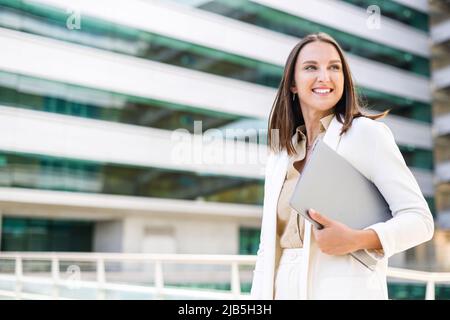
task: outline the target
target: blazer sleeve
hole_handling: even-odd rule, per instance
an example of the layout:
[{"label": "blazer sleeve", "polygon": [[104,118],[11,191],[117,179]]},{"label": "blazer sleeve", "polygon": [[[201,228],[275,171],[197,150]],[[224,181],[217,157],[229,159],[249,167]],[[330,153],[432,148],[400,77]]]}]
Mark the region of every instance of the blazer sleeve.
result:
[{"label": "blazer sleeve", "polygon": [[[255,267],[253,273],[252,285],[250,295],[252,299],[257,299],[257,300],[261,299],[261,294],[262,294],[261,290],[263,278],[263,274],[264,268],[263,269],[264,261],[264,230],[261,226],[260,241],[259,246],[257,251],[257,255]],[[264,196],[264,202],[263,207],[265,204],[267,195],[267,186],[269,185],[268,178],[273,166],[274,158],[273,152],[268,155],[268,156],[265,168]]]},{"label": "blazer sleeve", "polygon": [[376,122],[375,131],[375,146],[373,150],[373,154],[371,168],[372,181],[382,194],[389,205],[393,218],[385,222],[374,224],[364,229],[371,229],[376,232],[382,245],[382,250],[365,250],[378,260],[386,258],[430,240],[433,236],[434,232],[434,221],[428,205],[415,178],[407,166],[403,157],[395,141],[393,134],[387,125],[381,122]]}]

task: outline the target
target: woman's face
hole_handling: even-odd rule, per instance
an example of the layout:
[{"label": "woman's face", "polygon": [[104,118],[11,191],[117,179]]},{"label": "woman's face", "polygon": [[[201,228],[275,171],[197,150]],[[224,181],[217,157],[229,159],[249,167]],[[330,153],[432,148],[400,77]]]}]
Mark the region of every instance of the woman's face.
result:
[{"label": "woman's face", "polygon": [[344,76],[340,57],[337,50],[332,44],[317,41],[309,43],[302,48],[297,58],[294,78],[296,83],[291,87],[291,91],[298,94],[303,113],[306,109],[310,110],[314,109],[318,111],[325,112],[333,108],[342,96],[344,85]]}]

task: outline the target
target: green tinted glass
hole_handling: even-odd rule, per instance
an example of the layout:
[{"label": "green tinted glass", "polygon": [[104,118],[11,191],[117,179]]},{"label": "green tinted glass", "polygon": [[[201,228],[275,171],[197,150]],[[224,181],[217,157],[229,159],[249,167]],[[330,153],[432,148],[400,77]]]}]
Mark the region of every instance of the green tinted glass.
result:
[{"label": "green tinted glass", "polygon": [[202,121],[202,131],[212,128],[221,127],[243,118],[234,115],[157,100],[110,92],[24,76],[7,73],[0,71],[0,105],[16,107],[88,118],[98,119],[107,121],[131,124],[148,127],[172,130],[183,128],[190,132],[194,131],[194,121]]},{"label": "green tinted glass", "polygon": [[139,167],[128,165],[120,165],[59,158],[40,155],[3,153],[1,155],[7,161],[0,169],[0,185],[4,187],[16,187],[36,189],[107,194],[192,200],[201,199],[207,201],[250,204],[261,205],[263,197],[263,180],[246,178],[214,175],[149,167]]},{"label": "green tinted glass", "polygon": [[[1,26],[31,33],[38,34],[62,40],[99,48],[189,68],[233,78],[274,87],[278,85],[282,70],[280,66],[274,65],[167,37],[96,19],[83,15],[82,28],[74,32],[66,27],[67,13],[63,11],[19,1],[10,1],[0,0],[3,14],[7,19],[0,19]],[[326,32],[333,36],[341,45],[345,51],[423,75],[429,76],[429,66],[428,59],[377,43],[269,8],[247,1],[220,1],[204,3],[200,8],[234,18],[266,28],[298,37],[302,37],[309,33],[320,31]]]},{"label": "green tinted glass", "polygon": [[420,121],[430,123],[432,122],[432,108],[430,104],[425,103],[407,98],[398,96],[396,96],[366,88],[362,88],[358,88],[358,92],[364,105],[371,109],[382,111],[387,109],[391,109],[390,115],[392,114]]},{"label": "green tinted glass", "polygon": [[[170,102],[122,94],[30,77],[0,71],[0,105],[4,105],[76,116],[164,129],[169,130],[180,128],[186,129],[192,133],[194,129],[194,121],[202,121],[202,129],[218,128],[245,120],[253,120],[239,116],[191,106],[175,104]],[[395,96],[364,88],[359,88],[358,92],[367,108],[383,111],[391,107],[392,114],[430,123],[432,118],[430,105],[402,97]],[[255,129],[265,129],[266,123],[261,120]]]},{"label": "green tinted glass", "polygon": [[434,218],[435,217],[436,219],[436,213],[435,198],[433,197],[425,197],[426,200],[431,212]]},{"label": "green tinted glass", "polygon": [[253,59],[232,54],[187,42],[111,23],[83,15],[82,26],[80,30],[69,30],[66,26],[67,12],[18,1],[14,2],[0,0],[0,8],[5,19],[0,19],[0,26],[65,41],[156,61],[236,79],[274,87],[278,85],[282,72],[282,67],[258,61]]},{"label": "green tinted glass", "polygon": [[320,32],[325,32],[331,35],[341,46],[345,51],[356,55],[390,65],[422,75],[429,76],[429,59],[379,43],[348,33],[281,11],[249,1],[243,0],[213,0],[215,1],[201,2],[197,7],[201,9],[219,14],[275,31],[289,35],[301,38],[311,33]]},{"label": "green tinted glass", "polygon": [[409,146],[400,145],[399,148],[404,158],[406,163],[409,167],[413,167],[418,168],[429,170],[433,170],[434,166],[433,155],[433,151],[429,150],[426,150]]},{"label": "green tinted glass", "polygon": [[239,254],[248,255],[255,255],[257,252],[259,246],[260,238],[260,229],[256,228],[241,227],[239,230]]},{"label": "green tinted glass", "polygon": [[1,241],[1,251],[44,251],[49,252],[53,251],[66,252],[74,251],[83,252],[92,252],[93,232],[94,223],[85,221],[56,220],[10,217],[6,216],[2,218]]},{"label": "green tinted glass", "polygon": [[380,9],[380,13],[384,16],[391,18],[397,21],[413,27],[418,29],[422,31],[428,32],[429,28],[429,16],[425,13],[391,0],[342,0],[344,1],[362,8],[365,9],[372,5],[377,5]]}]

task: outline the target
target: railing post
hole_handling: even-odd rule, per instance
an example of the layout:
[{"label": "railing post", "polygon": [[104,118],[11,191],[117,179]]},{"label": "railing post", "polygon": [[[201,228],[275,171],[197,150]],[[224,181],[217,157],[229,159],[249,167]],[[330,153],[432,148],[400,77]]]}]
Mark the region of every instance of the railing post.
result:
[{"label": "railing post", "polygon": [[16,298],[17,300],[21,299],[23,275],[23,270],[22,259],[20,256],[16,256],[15,261],[15,271],[16,283],[15,290]]},{"label": "railing post", "polygon": [[59,297],[59,284],[60,276],[59,271],[60,273],[59,264],[59,260],[57,256],[55,255],[54,254],[51,260],[51,271],[53,283],[53,294],[52,294],[54,299],[58,299]]},{"label": "railing post", "polygon": [[164,297],[164,291],[163,293],[164,287],[164,283],[163,270],[162,263],[160,260],[156,260],[158,261],[155,261],[155,275],[154,273],[155,283],[156,293],[155,298],[158,299],[163,299]]},{"label": "railing post", "polygon": [[104,260],[100,258],[100,259],[97,260],[97,268],[96,266],[97,272],[97,300],[104,300],[106,297],[105,288],[104,290],[105,276],[105,267]]},{"label": "railing post", "polygon": [[426,291],[425,300],[435,300],[435,284],[434,280],[428,280],[427,283],[426,287]]},{"label": "railing post", "polygon": [[238,299],[240,297],[241,293],[240,281],[239,272],[239,266],[237,262],[233,262],[231,266],[231,290],[233,295],[235,299]]}]

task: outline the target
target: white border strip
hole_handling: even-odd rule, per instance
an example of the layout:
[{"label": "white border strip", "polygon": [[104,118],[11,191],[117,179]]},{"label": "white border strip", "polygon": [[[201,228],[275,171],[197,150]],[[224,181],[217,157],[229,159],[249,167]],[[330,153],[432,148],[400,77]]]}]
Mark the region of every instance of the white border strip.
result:
[{"label": "white border strip", "polygon": [[[255,54],[272,55],[277,48],[270,47],[266,42],[267,51],[252,50],[253,42],[264,43],[263,33],[269,40],[272,32],[263,32],[263,29],[199,9],[171,2],[154,0],[150,1],[128,0],[98,0],[94,2],[89,0],[72,0],[69,6],[65,0],[32,0],[34,2],[61,8],[77,8],[81,13],[141,29],[163,34],[195,43],[199,43],[222,50],[234,52],[251,50]],[[378,30],[368,29],[366,25],[368,14],[362,9],[339,1],[317,0],[299,3],[288,0],[252,0],[255,2],[297,15],[311,21],[316,22],[387,45],[423,56],[428,57],[429,51],[426,33],[384,17],[382,21],[382,28]],[[236,39],[236,32],[253,34],[256,38],[250,42],[242,42],[239,35]],[[221,40],[217,41],[219,34]]]},{"label": "white border strip", "polygon": [[[109,163],[115,163],[189,171],[205,174],[221,175],[262,179],[267,158],[267,146],[250,143],[233,142],[216,139],[210,143],[201,142],[200,138],[190,134],[184,135],[189,144],[182,144],[170,131],[75,117],[7,107],[0,107],[0,125],[4,133],[0,137],[0,150],[48,155],[52,156],[88,160]],[[431,139],[430,127],[418,122],[409,122],[397,117],[392,116],[382,121],[392,128],[395,137],[398,143],[402,139],[417,143],[428,130]],[[429,192],[433,173],[417,169],[413,169],[420,173],[421,184],[425,192]]]},{"label": "white border strip", "polygon": [[171,214],[219,216],[246,218],[260,218],[262,214],[262,207],[257,205],[251,205],[203,201],[127,196],[100,194],[91,194],[79,192],[69,192],[15,188],[0,187],[0,205],[4,212],[15,212],[6,208],[20,206],[21,210],[26,213],[29,209],[39,214],[41,208],[50,215],[61,217],[61,211],[66,216],[74,216],[94,220],[123,218],[132,215],[164,215]]},{"label": "white border strip", "polygon": [[[147,60],[67,43],[51,39],[0,28],[0,47],[4,49],[0,54],[0,70],[22,74],[116,92],[157,99],[233,114],[264,119],[268,114],[277,90],[268,87]],[[378,63],[352,58],[349,62],[356,80],[359,85],[380,91],[429,103],[431,97],[428,79]]]},{"label": "white border strip", "polygon": [[366,24],[370,16],[364,9],[344,2],[332,0],[319,0],[298,2],[289,0],[251,0],[251,1],[289,13],[354,35],[409,52],[425,57],[429,57],[430,53],[427,33],[384,16],[380,16],[380,28],[374,28],[370,29]]}]

